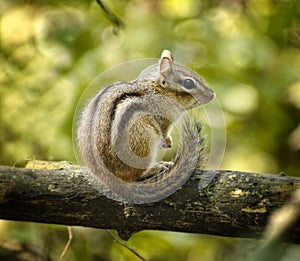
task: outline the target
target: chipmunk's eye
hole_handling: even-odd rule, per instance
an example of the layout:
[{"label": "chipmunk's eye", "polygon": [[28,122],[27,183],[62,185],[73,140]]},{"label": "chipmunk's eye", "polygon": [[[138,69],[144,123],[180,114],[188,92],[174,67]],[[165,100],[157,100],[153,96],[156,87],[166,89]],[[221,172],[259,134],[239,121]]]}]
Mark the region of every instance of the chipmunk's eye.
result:
[{"label": "chipmunk's eye", "polygon": [[186,80],[185,78],[182,82],[182,85],[187,89],[191,89],[195,88],[195,83],[193,79],[188,78]]}]

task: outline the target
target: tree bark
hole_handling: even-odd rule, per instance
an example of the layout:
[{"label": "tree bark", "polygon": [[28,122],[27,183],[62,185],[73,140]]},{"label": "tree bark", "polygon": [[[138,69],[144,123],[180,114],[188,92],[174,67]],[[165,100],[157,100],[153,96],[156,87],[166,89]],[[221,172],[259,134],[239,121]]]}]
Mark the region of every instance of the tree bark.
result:
[{"label": "tree bark", "polygon": [[[0,219],[83,226],[106,229],[116,229],[123,239],[129,238],[132,233],[147,229],[189,232],[234,237],[261,238],[269,216],[276,209],[282,206],[289,198],[292,192],[300,187],[300,178],[290,177],[283,175],[262,174],[220,170],[196,170],[188,182],[179,190],[169,197],[156,203],[137,205],[124,204],[107,198],[96,191],[86,180],[86,175],[91,175],[86,167],[58,163],[58,167],[46,167],[42,169],[34,169],[0,166]],[[295,228],[285,240],[295,243],[300,243],[300,222],[298,221]]]}]

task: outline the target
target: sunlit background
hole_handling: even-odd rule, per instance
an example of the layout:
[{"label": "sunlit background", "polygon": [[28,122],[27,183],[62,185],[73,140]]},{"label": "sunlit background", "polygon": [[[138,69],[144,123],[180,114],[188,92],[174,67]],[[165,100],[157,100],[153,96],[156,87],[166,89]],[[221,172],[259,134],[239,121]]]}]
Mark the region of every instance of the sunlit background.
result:
[{"label": "sunlit background", "polygon": [[[102,72],[125,61],[144,58],[159,58],[161,51],[166,48],[172,50],[175,60],[198,72],[215,91],[222,107],[227,129],[227,146],[221,168],[264,173],[275,173],[284,172],[288,175],[299,176],[300,160],[300,1],[285,1],[257,0],[235,1],[220,0],[216,1],[177,0],[105,1],[105,5],[123,21],[124,27],[116,27],[105,15],[95,1],[17,1],[1,0],[0,5],[1,18],[0,91],[0,165],[18,165],[26,159],[65,160],[75,161],[72,144],[72,121],[77,102],[85,88]],[[240,240],[217,237],[145,231],[133,236],[129,243],[151,260],[222,260],[229,259],[243,247],[251,245]],[[1,239],[30,243],[54,260],[58,257],[67,239],[66,227],[2,221],[0,225]],[[133,255],[112,241],[110,237],[100,230],[76,228],[74,241],[65,260],[133,260]],[[296,253],[300,254],[299,249],[292,249]]]}]

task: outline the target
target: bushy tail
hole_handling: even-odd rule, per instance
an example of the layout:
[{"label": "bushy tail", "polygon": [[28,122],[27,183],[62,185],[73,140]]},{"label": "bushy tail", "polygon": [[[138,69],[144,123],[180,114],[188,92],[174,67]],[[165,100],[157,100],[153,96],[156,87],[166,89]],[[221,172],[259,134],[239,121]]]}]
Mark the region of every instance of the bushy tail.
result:
[{"label": "bushy tail", "polygon": [[[154,182],[145,183],[139,182],[132,182],[132,183],[124,181],[112,175],[102,175],[107,177],[110,176],[111,178],[103,181],[103,183],[98,179],[94,177],[90,178],[91,183],[98,191],[115,200],[132,204],[142,204],[155,202],[163,199],[174,193],[176,191],[181,188],[190,177],[195,169],[203,158],[203,139],[198,136],[203,126],[198,122],[197,124],[191,119],[187,113],[182,117],[182,124],[180,134],[181,138],[180,145],[174,164],[171,169],[162,175],[159,179]],[[106,172],[108,171],[103,164],[98,164],[102,169],[96,170]]]}]

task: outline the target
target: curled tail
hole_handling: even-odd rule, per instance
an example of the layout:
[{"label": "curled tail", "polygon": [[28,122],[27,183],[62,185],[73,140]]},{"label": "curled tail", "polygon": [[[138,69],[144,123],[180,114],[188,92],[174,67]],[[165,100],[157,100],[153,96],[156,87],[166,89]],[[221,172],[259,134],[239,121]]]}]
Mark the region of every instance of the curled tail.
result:
[{"label": "curled tail", "polygon": [[92,164],[89,167],[93,173],[97,173],[97,175],[90,175],[88,179],[96,190],[110,198],[121,202],[125,202],[131,204],[142,204],[155,202],[163,199],[169,196],[182,187],[190,177],[202,158],[203,147],[202,146],[202,140],[199,136],[199,132],[201,131],[201,125],[192,120],[187,113],[182,116],[182,125],[180,133],[181,139],[179,149],[173,166],[158,179],[153,182],[144,183],[142,182],[126,182],[116,177],[111,173],[108,170],[103,163],[100,158],[95,155],[94,160],[98,161],[97,164]]}]

